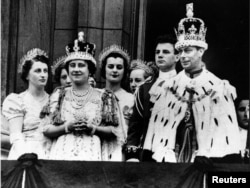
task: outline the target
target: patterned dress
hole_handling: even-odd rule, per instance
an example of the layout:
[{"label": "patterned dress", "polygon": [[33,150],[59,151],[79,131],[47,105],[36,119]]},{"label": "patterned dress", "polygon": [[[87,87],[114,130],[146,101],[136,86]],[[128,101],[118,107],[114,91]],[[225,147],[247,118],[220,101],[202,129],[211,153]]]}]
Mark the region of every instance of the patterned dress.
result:
[{"label": "patterned dress", "polygon": [[123,146],[126,141],[127,137],[128,127],[128,123],[130,119],[131,113],[132,115],[132,110],[134,103],[134,95],[125,91],[124,89],[120,89],[114,93],[117,99],[118,103],[117,108],[119,125],[114,130],[113,128],[113,132],[116,136],[116,138],[110,141],[104,140],[103,143],[103,160],[108,161],[124,161],[125,159],[124,155],[122,151]]},{"label": "patterned dress", "polygon": [[156,161],[161,162],[164,160],[167,162],[176,162],[175,150],[177,128],[185,116],[188,106],[189,93],[187,92],[187,88],[192,88],[195,92],[193,100],[192,110],[194,115],[194,121],[196,133],[196,137],[198,145],[198,148],[192,156],[221,157],[230,154],[235,154],[239,153],[240,147],[240,139],[238,126],[235,109],[233,101],[236,96],[235,88],[230,85],[228,81],[220,79],[205,69],[204,69],[198,77],[192,79],[185,75],[184,71],[180,72],[173,80],[164,84],[165,90],[157,99],[153,108],[146,139],[143,147],[153,152],[153,157]]},{"label": "patterned dress", "polygon": [[[51,150],[50,159],[57,160],[76,160],[97,161],[102,161],[101,150],[101,139],[96,135],[78,134],[71,132],[60,136],[54,140]],[[92,88],[87,99],[84,101],[84,105],[80,108],[76,107],[73,100],[71,87],[68,88],[65,88],[65,95],[62,101],[60,109],[61,119],[62,121],[71,120],[79,120],[86,117],[88,122],[97,126],[100,126],[102,121],[102,91]],[[51,113],[53,114],[57,107],[60,94],[61,90],[59,89],[52,94],[51,99]],[[48,125],[47,128],[50,126],[57,126],[55,125]]]},{"label": "patterned dress", "polygon": [[27,91],[17,94],[11,93],[5,100],[4,99],[2,112],[8,121],[9,120],[19,117],[23,117],[23,123],[22,132],[24,136],[24,141],[23,145],[18,144],[18,145],[14,143],[11,148],[9,154],[8,159],[17,159],[21,155],[25,153],[36,153],[40,159],[47,159],[49,155],[49,151],[51,146],[51,142],[48,138],[43,135],[43,126],[49,122],[49,118],[45,118],[41,119],[40,117],[40,113],[45,105],[47,104],[49,99],[49,95],[47,93],[41,101],[38,101]]}]

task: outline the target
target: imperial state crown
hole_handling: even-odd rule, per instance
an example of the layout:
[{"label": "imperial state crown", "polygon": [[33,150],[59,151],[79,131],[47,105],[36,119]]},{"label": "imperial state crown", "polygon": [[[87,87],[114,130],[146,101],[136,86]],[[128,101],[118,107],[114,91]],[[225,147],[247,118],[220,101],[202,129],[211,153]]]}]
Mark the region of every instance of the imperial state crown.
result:
[{"label": "imperial state crown", "polygon": [[177,31],[176,32],[176,28],[175,31],[177,38],[177,42],[175,46],[176,49],[178,50],[183,47],[192,46],[196,46],[204,48],[205,50],[208,48],[208,44],[206,42],[205,38],[207,29],[205,26],[204,21],[199,18],[197,18],[193,17],[194,13],[193,12],[193,3],[191,3],[186,5],[186,15],[187,17],[180,20]]}]

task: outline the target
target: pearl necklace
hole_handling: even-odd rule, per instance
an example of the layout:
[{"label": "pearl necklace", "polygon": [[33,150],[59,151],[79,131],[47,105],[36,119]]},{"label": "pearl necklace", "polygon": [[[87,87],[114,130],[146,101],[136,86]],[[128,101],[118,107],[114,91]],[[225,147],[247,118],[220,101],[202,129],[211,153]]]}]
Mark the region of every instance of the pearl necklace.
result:
[{"label": "pearl necklace", "polygon": [[90,86],[87,91],[76,91],[76,90],[72,88],[72,92],[74,96],[78,97],[82,97],[87,95],[89,92],[90,90]]},{"label": "pearl necklace", "polygon": [[72,88],[71,90],[71,106],[75,109],[81,109],[85,104],[88,100],[91,95],[91,94],[93,90],[92,86],[91,88],[90,86],[88,90],[86,93],[87,93],[86,95],[81,97],[77,95],[74,94],[76,93],[74,93]]}]

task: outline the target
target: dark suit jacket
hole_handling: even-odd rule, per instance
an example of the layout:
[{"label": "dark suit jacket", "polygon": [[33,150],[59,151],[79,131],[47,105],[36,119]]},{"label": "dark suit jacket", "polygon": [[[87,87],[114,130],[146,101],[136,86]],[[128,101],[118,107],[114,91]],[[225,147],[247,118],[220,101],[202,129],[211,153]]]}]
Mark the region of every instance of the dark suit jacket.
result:
[{"label": "dark suit jacket", "polygon": [[[133,146],[142,147],[144,142],[148,127],[149,121],[151,114],[151,110],[153,106],[153,102],[150,102],[150,97],[149,92],[153,84],[155,83],[156,79],[155,79],[150,82],[146,83],[145,83],[139,87],[137,95],[136,94],[135,104],[133,108],[133,113],[129,122],[128,134],[127,141],[127,146]],[[142,160],[143,157],[141,152],[134,155],[129,155],[131,156],[126,159],[133,158],[138,158]],[[144,154],[145,156],[145,151]]]}]

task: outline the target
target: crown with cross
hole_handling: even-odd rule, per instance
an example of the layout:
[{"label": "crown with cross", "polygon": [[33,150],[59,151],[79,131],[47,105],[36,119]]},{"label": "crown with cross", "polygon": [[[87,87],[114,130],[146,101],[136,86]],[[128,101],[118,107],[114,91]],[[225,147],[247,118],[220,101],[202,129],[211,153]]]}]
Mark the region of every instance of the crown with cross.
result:
[{"label": "crown with cross", "polygon": [[75,38],[74,43],[71,43],[66,46],[66,52],[67,56],[65,60],[65,63],[72,60],[88,60],[92,62],[96,67],[96,61],[93,56],[95,55],[96,45],[92,43],[86,42],[85,43],[84,36],[84,31],[83,33],[82,31],[78,33],[78,39],[76,39]]},{"label": "crown with cross", "polygon": [[208,48],[208,44],[206,42],[205,38],[207,29],[205,26],[204,21],[199,18],[197,18],[193,17],[194,13],[193,12],[193,3],[191,3],[186,5],[186,18],[181,19],[178,25],[178,30],[175,29],[175,31],[177,38],[177,42],[175,45],[175,47],[177,50],[183,47],[190,46],[196,46],[204,48],[205,50]]}]

